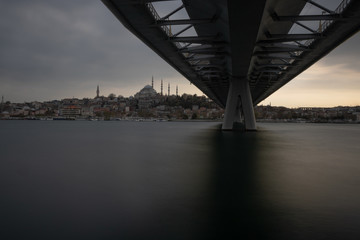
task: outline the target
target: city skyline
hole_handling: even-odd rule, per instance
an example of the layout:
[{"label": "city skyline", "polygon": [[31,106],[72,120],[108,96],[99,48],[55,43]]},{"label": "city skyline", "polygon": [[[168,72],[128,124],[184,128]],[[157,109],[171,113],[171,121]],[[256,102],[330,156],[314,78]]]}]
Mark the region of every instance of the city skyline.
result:
[{"label": "city skyline", "polygon": [[[117,97],[122,97],[126,98],[133,97],[140,91],[145,87],[150,86],[156,91],[156,93],[161,95],[168,96],[166,95],[180,96],[179,92],[179,88],[177,84],[174,88],[171,87],[171,83],[169,82],[164,82],[162,78],[158,86],[155,84],[156,82],[152,76],[152,81],[149,83],[144,83],[142,87],[131,94],[127,96],[113,92],[106,93],[104,94],[101,89],[102,89],[100,84],[99,84],[94,88],[93,92],[94,92],[93,96],[89,96],[81,97],[75,96],[63,98],[54,99],[50,99],[42,101],[35,100],[18,102],[14,102],[12,103],[33,102],[44,102],[58,100],[69,99],[73,98],[80,99],[88,99],[102,97],[108,97],[108,96],[113,94]],[[1,101],[2,102],[10,101],[11,102],[10,100],[6,99],[4,95],[0,95]],[[167,89],[164,93],[163,88],[161,85],[165,85],[163,84],[167,84]],[[184,92],[180,95],[186,94],[191,95],[191,94]],[[206,96],[204,95],[198,95],[201,96]]]},{"label": "city skyline", "polygon": [[[154,76],[155,89],[159,89],[160,79],[164,80],[165,87],[169,81],[173,87],[172,92],[175,93],[175,85],[179,86],[179,95],[184,93],[202,95],[202,92],[183,77],[122,26],[100,1],[47,1],[35,0],[33,1],[0,1],[0,11],[2,15],[0,29],[3,33],[0,39],[0,95],[12,102],[39,101],[68,98],[75,96],[79,98],[92,97],[94,93],[94,86],[100,85],[105,96],[111,93],[127,97],[133,94],[151,81],[151,76]],[[317,63],[261,103],[265,105],[270,104],[280,106],[293,107],[306,106],[312,107],[351,106],[360,105],[360,48],[359,43],[360,37],[358,33]]]}]

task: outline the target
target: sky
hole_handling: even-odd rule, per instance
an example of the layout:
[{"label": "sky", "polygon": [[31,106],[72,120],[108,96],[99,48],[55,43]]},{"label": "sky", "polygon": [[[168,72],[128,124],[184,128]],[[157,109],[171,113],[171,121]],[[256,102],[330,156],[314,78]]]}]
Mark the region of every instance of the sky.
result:
[{"label": "sky", "polygon": [[[177,84],[179,88],[179,94],[185,93],[202,95],[203,93],[177,72],[126,29],[122,25],[103,4],[100,0],[0,0],[0,95],[4,96],[5,101],[17,102],[42,101],[74,97],[81,98],[86,97],[90,98],[95,97],[97,84],[100,86],[100,94],[106,96],[113,93],[127,97],[133,95],[146,85],[151,83],[152,75],[154,78],[154,87],[159,93],[161,78],[164,82],[164,91],[168,89],[166,84],[171,83],[171,91],[173,95]],[[293,107],[327,107],[343,105],[360,105],[360,35],[358,33],[327,56],[272,95],[259,104]],[[328,3],[339,0],[327,0]]]}]

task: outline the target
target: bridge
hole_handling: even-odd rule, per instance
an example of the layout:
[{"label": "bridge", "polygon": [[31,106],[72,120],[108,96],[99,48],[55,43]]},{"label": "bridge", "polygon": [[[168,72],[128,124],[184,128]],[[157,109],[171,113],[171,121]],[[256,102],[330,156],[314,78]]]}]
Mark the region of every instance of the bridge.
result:
[{"label": "bridge", "polygon": [[[360,30],[360,1],[352,0],[339,0],[336,8],[332,9],[313,0],[258,0],[250,1],[228,0],[101,0],[120,21],[123,25],[174,68],[210,98],[226,110],[222,130],[232,130],[234,122],[244,120],[246,130],[256,130],[256,124],[253,106],[262,101],[330,52],[354,34]],[[172,2],[173,9],[160,16],[154,5]],[[182,11],[186,11],[185,15],[178,14]],[[308,14],[310,8],[313,13]]]}]

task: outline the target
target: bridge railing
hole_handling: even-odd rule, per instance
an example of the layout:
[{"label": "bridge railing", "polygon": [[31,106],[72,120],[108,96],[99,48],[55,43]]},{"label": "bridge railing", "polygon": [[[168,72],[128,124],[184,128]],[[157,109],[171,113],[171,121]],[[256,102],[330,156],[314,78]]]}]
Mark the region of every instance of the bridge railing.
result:
[{"label": "bridge railing", "polygon": [[[341,14],[347,6],[351,1],[352,0],[343,0],[337,8],[336,8],[334,12],[338,14]],[[322,30],[323,32],[327,27],[328,29],[329,25],[334,21],[330,20],[327,20],[326,22],[325,20],[321,27],[320,26],[318,30]]]},{"label": "bridge railing", "polygon": [[[352,0],[343,0],[339,5],[334,11],[334,13],[341,14],[349,4]],[[321,33],[325,30],[332,24],[333,20],[327,20],[323,22],[322,23],[317,30],[317,32]],[[314,41],[314,39],[309,39],[303,44],[306,46],[310,46]]]},{"label": "bridge railing", "polygon": [[[162,20],[152,3],[148,3],[146,4],[149,10],[153,17],[154,17],[155,21]],[[168,37],[172,37],[173,35],[171,30],[172,29],[167,26],[163,25],[161,28],[165,33]],[[175,46],[179,49],[182,47],[179,43],[175,42]]]}]

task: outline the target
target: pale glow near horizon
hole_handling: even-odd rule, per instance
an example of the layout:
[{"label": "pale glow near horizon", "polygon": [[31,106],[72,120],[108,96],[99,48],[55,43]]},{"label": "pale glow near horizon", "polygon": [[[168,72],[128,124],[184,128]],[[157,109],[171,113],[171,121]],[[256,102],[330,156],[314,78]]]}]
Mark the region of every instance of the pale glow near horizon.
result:
[{"label": "pale glow near horizon", "polygon": [[[301,107],[323,107],[346,106],[355,106],[360,105],[360,75],[357,71],[347,68],[345,64],[340,64],[327,66],[324,61],[320,61],[298,76],[260,103],[257,105],[262,105],[283,106],[292,108]],[[180,75],[172,78],[163,79],[164,85],[163,93],[167,95],[167,85],[170,81],[171,87],[171,94],[175,94],[176,85],[178,85],[180,96],[184,93],[191,94],[203,95],[203,93],[187,80]],[[107,96],[108,94],[113,93],[127,97],[132,96],[140,90],[146,85],[151,85],[151,79],[145,79],[143,84],[138,84],[137,86],[125,87],[121,87],[121,82],[113,86],[100,85],[101,95]],[[154,78],[154,89],[160,93],[160,79]],[[83,93],[83,97],[91,97],[95,96],[95,86],[93,91]]]},{"label": "pale glow near horizon", "polygon": [[345,106],[355,106],[360,105],[360,75],[357,71],[347,68],[345,64],[340,64],[328,66],[322,61],[320,61],[298,76],[259,104],[260,105],[269,105],[291,107],[322,107]]}]

